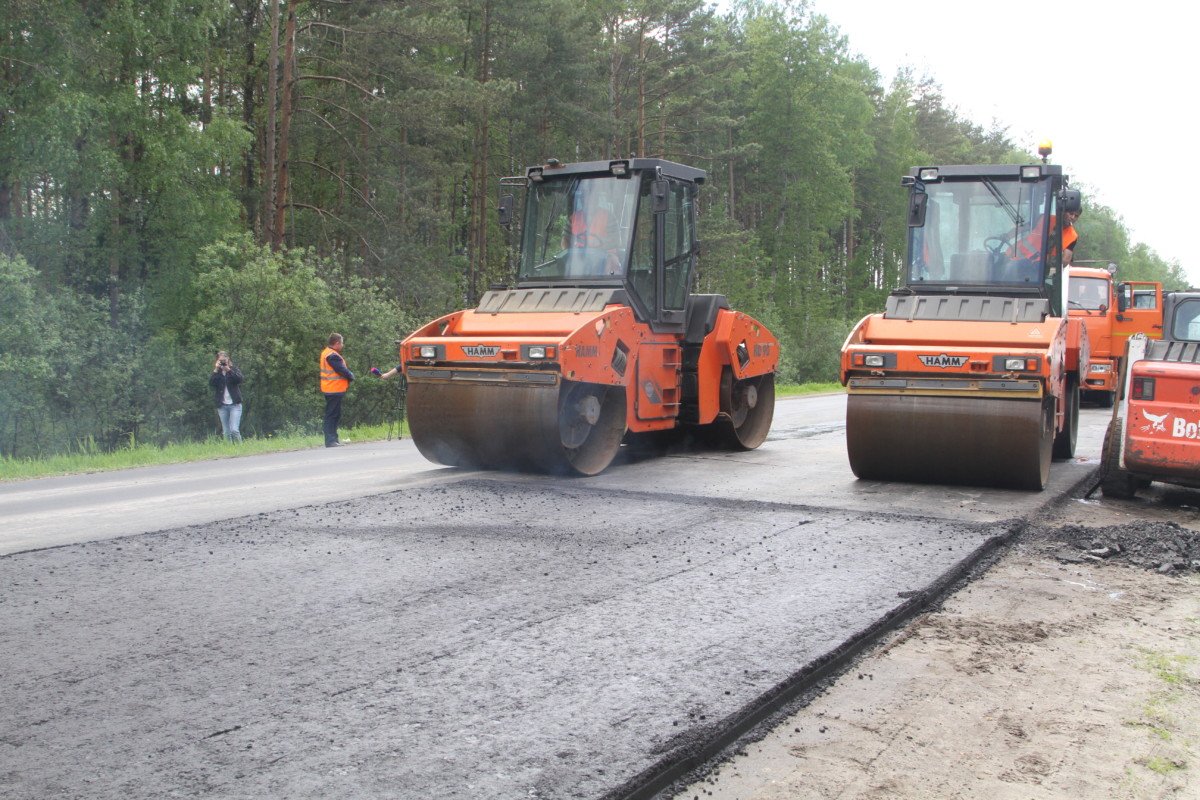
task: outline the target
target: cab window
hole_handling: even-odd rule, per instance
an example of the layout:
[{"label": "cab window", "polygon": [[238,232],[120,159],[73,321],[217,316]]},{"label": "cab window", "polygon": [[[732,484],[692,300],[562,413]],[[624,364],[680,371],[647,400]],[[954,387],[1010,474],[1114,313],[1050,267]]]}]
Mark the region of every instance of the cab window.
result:
[{"label": "cab window", "polygon": [[686,303],[693,251],[693,188],[687,184],[671,182],[667,212],[664,216],[665,240],[664,269],[664,298],[663,307],[669,309],[683,309]]},{"label": "cab window", "polygon": [[1176,340],[1200,342],[1200,298],[1185,300],[1176,306],[1172,323],[1171,337]]},{"label": "cab window", "polygon": [[640,188],[640,193],[628,274],[631,286],[646,308],[652,313],[657,307],[657,290],[654,266],[654,216],[650,192],[651,182],[643,179]]}]

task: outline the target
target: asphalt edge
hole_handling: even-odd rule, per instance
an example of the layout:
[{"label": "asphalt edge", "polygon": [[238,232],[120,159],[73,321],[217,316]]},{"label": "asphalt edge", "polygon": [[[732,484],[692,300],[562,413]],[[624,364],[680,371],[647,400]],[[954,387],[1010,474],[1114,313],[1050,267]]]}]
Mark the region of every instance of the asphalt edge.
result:
[{"label": "asphalt edge", "polygon": [[716,759],[746,735],[788,706],[789,713],[806,704],[797,701],[838,677],[860,657],[879,644],[883,638],[920,614],[940,604],[964,584],[988,568],[1027,530],[1049,514],[1054,507],[1067,500],[1085,497],[1098,482],[1099,467],[1094,467],[1062,491],[1048,498],[1026,517],[993,523],[1004,532],[988,538],[977,548],[929,584],[866,628],[847,639],[828,653],[811,662],[734,713],[702,730],[694,741],[679,745],[653,765],[602,796],[599,800],[665,800],[683,788],[679,783],[685,779],[693,779],[705,765]]}]

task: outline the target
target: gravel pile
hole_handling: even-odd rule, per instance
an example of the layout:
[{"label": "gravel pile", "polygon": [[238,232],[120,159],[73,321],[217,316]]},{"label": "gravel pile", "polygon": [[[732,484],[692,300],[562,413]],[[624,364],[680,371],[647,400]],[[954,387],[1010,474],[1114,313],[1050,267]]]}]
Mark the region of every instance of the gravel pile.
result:
[{"label": "gravel pile", "polygon": [[1168,574],[1189,571],[1200,571],[1200,533],[1182,527],[1172,522],[1142,521],[1125,525],[1095,528],[1071,524],[1047,532],[1049,538],[1060,543],[1056,556],[1061,560],[1074,563],[1085,561],[1118,563]]}]

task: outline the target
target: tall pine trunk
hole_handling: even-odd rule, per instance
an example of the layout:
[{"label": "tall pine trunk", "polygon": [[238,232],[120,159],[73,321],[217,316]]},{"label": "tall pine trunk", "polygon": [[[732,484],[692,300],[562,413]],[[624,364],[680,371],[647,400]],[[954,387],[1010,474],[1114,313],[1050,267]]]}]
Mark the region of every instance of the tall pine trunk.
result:
[{"label": "tall pine trunk", "polygon": [[[256,50],[258,2],[249,2],[246,7],[246,12],[242,20],[245,40],[245,51],[244,72],[242,82],[242,121],[248,130],[255,130],[256,96],[257,83],[256,68],[257,55]],[[255,164],[256,154],[254,148],[247,148],[242,167],[242,200],[245,211],[248,231],[259,234],[260,208],[256,193],[256,175]]]},{"label": "tall pine trunk", "polygon": [[[471,195],[469,227],[469,271],[468,292],[470,305],[478,302],[480,278],[486,274],[488,241],[487,237],[489,140],[490,136],[489,119],[490,110],[485,110],[476,127],[474,139],[471,183],[470,188]],[[488,84],[490,75],[491,0],[483,0],[479,50],[476,68],[476,81],[482,85]]]},{"label": "tall pine trunk", "polygon": [[267,118],[264,146],[264,167],[262,171],[266,181],[263,187],[263,207],[262,218],[266,227],[263,238],[276,247],[277,238],[275,234],[276,196],[276,132],[278,96],[278,77],[279,67],[278,56],[279,34],[279,0],[271,0],[270,39],[269,53],[267,66],[268,76],[266,103]]},{"label": "tall pine trunk", "polygon": [[290,130],[293,112],[293,99],[295,84],[295,57],[296,11],[299,0],[288,0],[287,19],[285,29],[285,40],[278,151],[278,162],[275,213],[272,229],[273,235],[272,246],[275,250],[282,246],[285,232],[285,217],[289,202],[289,144]]}]

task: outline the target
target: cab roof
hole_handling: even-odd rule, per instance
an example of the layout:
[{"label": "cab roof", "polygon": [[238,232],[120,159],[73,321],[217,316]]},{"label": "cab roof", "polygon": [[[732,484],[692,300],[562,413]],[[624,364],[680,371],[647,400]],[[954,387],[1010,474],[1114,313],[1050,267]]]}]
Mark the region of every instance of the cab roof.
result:
[{"label": "cab roof", "polygon": [[533,180],[555,178],[562,176],[585,175],[620,175],[622,168],[627,176],[634,173],[655,172],[664,176],[699,184],[705,183],[707,175],[705,170],[658,158],[628,158],[586,162],[562,163],[552,158],[543,164],[529,167],[526,171],[526,179]]},{"label": "cab roof", "polygon": [[920,177],[922,170],[936,169],[939,178],[973,178],[984,177],[1008,179],[1020,179],[1023,170],[1032,167],[1039,167],[1041,176],[1059,176],[1063,174],[1061,165],[1051,164],[1037,164],[1015,165],[930,165],[911,168],[910,175],[915,178]]}]

